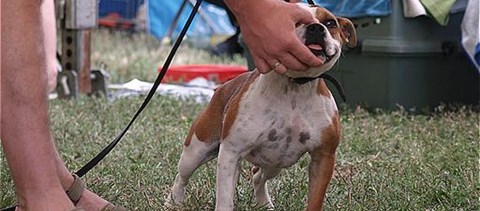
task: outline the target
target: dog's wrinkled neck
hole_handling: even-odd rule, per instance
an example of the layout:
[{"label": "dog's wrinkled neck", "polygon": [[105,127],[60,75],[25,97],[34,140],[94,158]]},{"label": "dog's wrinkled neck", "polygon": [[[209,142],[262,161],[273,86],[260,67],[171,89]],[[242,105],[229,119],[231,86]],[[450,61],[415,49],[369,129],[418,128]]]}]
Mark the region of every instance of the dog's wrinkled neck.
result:
[{"label": "dog's wrinkled neck", "polygon": [[262,94],[269,95],[278,95],[280,92],[282,96],[287,93],[293,92],[298,93],[308,93],[312,90],[315,90],[316,83],[308,83],[300,85],[301,84],[294,83],[293,84],[289,77],[272,71],[268,73],[260,75],[259,86],[260,90],[264,90]]}]

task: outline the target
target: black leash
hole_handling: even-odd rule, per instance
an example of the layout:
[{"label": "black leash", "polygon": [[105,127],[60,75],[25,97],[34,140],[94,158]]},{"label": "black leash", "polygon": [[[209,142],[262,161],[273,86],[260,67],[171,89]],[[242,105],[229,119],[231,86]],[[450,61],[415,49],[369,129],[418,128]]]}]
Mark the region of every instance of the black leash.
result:
[{"label": "black leash", "polygon": [[167,71],[172,61],[174,56],[180,45],[187,31],[193,20],[193,19],[199,8],[201,3],[204,0],[197,0],[184,26],[172,48],[163,66],[161,71],[158,75],[154,84],[152,88],[147,95],[142,104],[128,124],[118,136],[105,148],[96,156],[75,173],[80,177],[84,175],[88,172],[95,166],[113,149],[124,136],[129,129],[138,117],[148,104],[154,95],[156,91]]},{"label": "black leash", "polygon": [[[161,71],[158,75],[154,84],[152,88],[147,95],[142,104],[128,124],[118,136],[106,147],[96,156],[75,173],[80,177],[84,176],[87,173],[101,161],[118,143],[124,136],[129,129],[133,124],[137,118],[149,103],[151,99],[154,95],[156,91],[167,71],[172,61],[175,54],[179,47],[201,4],[203,0],[197,0],[184,26],[170,52],[163,66]],[[323,73],[320,77],[328,80],[332,82],[336,87],[339,91],[344,101],[346,101],[345,95],[343,89],[336,79],[331,76]],[[310,4],[316,4],[311,0],[306,0]]]}]

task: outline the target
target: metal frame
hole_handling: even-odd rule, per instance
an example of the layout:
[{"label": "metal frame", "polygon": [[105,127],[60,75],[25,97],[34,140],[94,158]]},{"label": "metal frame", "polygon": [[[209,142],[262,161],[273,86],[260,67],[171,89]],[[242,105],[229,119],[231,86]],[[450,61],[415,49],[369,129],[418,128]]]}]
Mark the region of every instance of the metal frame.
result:
[{"label": "metal frame", "polygon": [[74,99],[78,97],[79,93],[94,95],[107,95],[105,71],[92,71],[90,62],[91,46],[91,28],[97,27],[98,13],[98,0],[56,0],[58,23],[61,40],[61,51],[60,62],[63,70],[58,74],[57,81],[58,82],[57,89],[58,97],[62,99]]}]

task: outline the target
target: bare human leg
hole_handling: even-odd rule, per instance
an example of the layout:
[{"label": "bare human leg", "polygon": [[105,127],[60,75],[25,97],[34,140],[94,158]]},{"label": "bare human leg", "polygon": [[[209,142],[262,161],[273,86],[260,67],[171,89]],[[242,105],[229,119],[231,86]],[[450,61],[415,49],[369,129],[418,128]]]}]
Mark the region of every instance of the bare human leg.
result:
[{"label": "bare human leg", "polygon": [[[47,93],[53,89],[56,81],[56,33],[53,0],[36,1],[20,0],[14,1],[2,1],[1,9],[2,31],[1,45],[2,49],[2,60],[0,76],[1,89],[0,136],[15,185],[18,199],[18,210],[71,210],[74,206],[65,193],[73,182],[73,178],[56,151],[51,132],[49,127]],[[99,210],[109,203],[89,190],[85,190],[77,205],[87,210]]]},{"label": "bare human leg", "polygon": [[55,10],[54,1],[50,0],[43,0],[41,7],[42,22],[43,28],[45,53],[47,78],[48,86],[47,91],[51,92],[55,90],[57,79],[57,65],[56,54],[57,44],[56,27]]},{"label": "bare human leg", "polygon": [[1,126],[0,135],[3,147],[16,189],[18,200],[17,210],[46,210],[59,211],[72,210],[74,206],[66,195],[57,174],[57,165],[54,157],[56,153],[49,128],[48,118],[46,61],[41,7],[42,1],[20,0],[2,1],[1,6],[2,33],[1,42],[2,53],[1,72]]}]

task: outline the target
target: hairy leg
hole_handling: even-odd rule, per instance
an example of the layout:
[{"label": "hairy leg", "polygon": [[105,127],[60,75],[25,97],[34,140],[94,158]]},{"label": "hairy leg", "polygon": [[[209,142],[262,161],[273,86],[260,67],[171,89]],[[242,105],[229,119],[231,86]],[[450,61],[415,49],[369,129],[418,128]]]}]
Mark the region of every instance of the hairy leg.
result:
[{"label": "hairy leg", "polygon": [[[48,83],[47,92],[50,92],[54,90],[56,86],[57,69],[56,68],[57,63],[56,58],[56,43],[57,39],[56,32],[55,7],[54,2],[50,0],[46,0],[43,4],[41,10],[43,18],[42,22],[43,26],[45,49],[47,79]],[[77,207],[81,207],[87,210],[98,210],[104,207],[108,204],[108,202],[89,190],[85,190],[77,204]],[[55,158],[57,169],[57,173],[60,179],[63,189],[66,190],[70,187],[73,182],[73,178],[70,172],[66,167],[64,163],[61,159],[57,151],[55,149]]]},{"label": "hairy leg", "polygon": [[[76,202],[76,207],[82,208],[86,210],[99,210],[105,207],[109,202],[87,189],[86,188],[81,197],[77,203]],[[67,190],[71,186],[74,181],[73,177],[62,161],[57,151],[55,151],[55,157],[54,157],[56,164],[57,170],[57,174],[60,179],[63,190]]]},{"label": "hairy leg", "polygon": [[45,56],[46,62],[46,67],[48,86],[47,91],[50,92],[54,91],[57,81],[57,61],[56,56],[57,42],[56,29],[55,8],[54,1],[48,0],[44,0],[44,1],[41,7],[42,23],[43,27],[44,41]]},{"label": "hairy leg", "polygon": [[66,195],[57,174],[57,165],[55,159],[56,152],[49,128],[47,96],[47,83],[45,47],[41,5],[43,1],[17,0],[2,2],[1,9],[2,31],[1,43],[2,47],[1,80],[1,128],[0,132],[3,148],[12,174],[18,197],[19,210],[72,210],[73,205]]},{"label": "hairy leg", "polygon": [[[1,91],[1,135],[2,143],[12,174],[18,196],[19,209],[52,210],[67,210],[73,208],[73,205],[65,194],[65,190],[69,188],[73,182],[73,178],[61,159],[55,147],[49,126],[47,93],[53,89],[56,82],[56,33],[54,11],[54,4],[52,0],[34,1],[15,0],[2,3],[1,13],[2,19],[2,40]],[[108,202],[90,191],[86,189],[77,205],[87,210],[98,210],[104,207]]]}]

